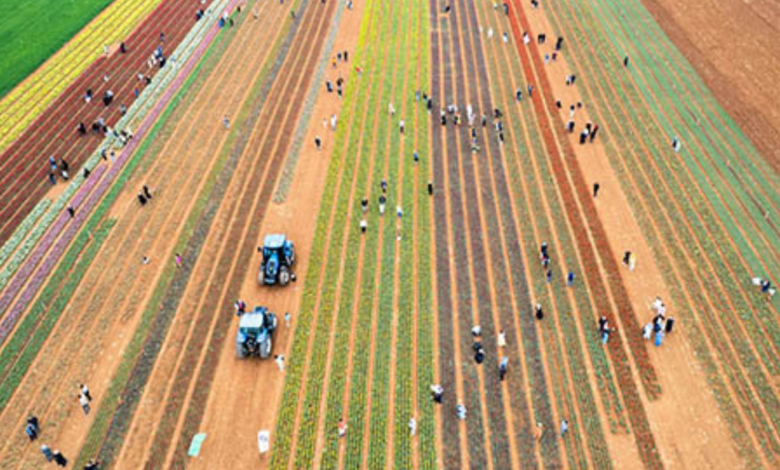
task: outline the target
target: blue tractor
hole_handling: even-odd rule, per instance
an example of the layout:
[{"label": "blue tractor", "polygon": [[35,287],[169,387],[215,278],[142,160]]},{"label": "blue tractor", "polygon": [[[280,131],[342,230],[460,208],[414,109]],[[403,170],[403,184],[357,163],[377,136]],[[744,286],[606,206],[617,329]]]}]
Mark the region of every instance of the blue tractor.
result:
[{"label": "blue tractor", "polygon": [[258,251],[262,251],[263,259],[258,276],[258,283],[261,285],[274,285],[278,284],[285,287],[291,280],[295,282],[295,276],[291,271],[293,265],[295,261],[295,254],[293,242],[289,240],[282,234],[273,234],[265,237],[263,246],[258,248]]},{"label": "blue tractor", "polygon": [[263,358],[267,358],[271,356],[272,346],[272,337],[278,325],[278,320],[275,314],[271,313],[266,307],[255,307],[254,311],[241,315],[236,340],[236,353],[239,358],[243,358],[251,356]]}]

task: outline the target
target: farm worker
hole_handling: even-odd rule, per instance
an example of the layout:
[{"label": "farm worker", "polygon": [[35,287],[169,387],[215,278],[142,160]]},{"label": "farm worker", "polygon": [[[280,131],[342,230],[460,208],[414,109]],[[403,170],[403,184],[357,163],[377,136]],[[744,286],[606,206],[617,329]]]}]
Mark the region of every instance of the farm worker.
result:
[{"label": "farm worker", "polygon": [[544,44],[546,41],[546,35],[545,33],[541,33],[540,35],[539,33],[537,39],[539,44]]},{"label": "farm worker", "polygon": [[53,459],[57,465],[64,467],[67,466],[67,460],[62,454],[59,450],[55,450],[53,454]]},{"label": "farm worker", "polygon": [[533,89],[533,85],[531,84],[529,84],[527,88],[529,98],[532,98]]},{"label": "farm worker", "polygon": [[331,129],[335,131],[337,124],[337,116],[334,114],[333,114],[330,119]]},{"label": "farm worker", "polygon": [[28,421],[28,422],[25,427],[25,433],[28,437],[30,441],[34,441],[38,436],[38,432],[37,428]]},{"label": "farm worker", "polygon": [[432,196],[433,194],[433,183],[429,181],[427,187],[428,188],[428,192],[429,196]]},{"label": "farm worker", "polygon": [[636,257],[632,252],[629,257],[629,270],[632,271],[634,270],[636,261]]},{"label": "farm worker", "polygon": [[483,128],[486,127],[487,121],[487,115],[483,113],[481,120],[481,124]]},{"label": "farm worker", "polygon": [[397,207],[397,215],[399,220],[399,222],[401,218],[402,220],[403,212],[403,211],[400,205],[398,206]]},{"label": "farm worker", "polygon": [[650,322],[643,327],[643,337],[645,340],[649,340],[652,336],[653,328],[653,324],[654,323]]},{"label": "farm worker", "polygon": [[660,296],[657,296],[654,300],[652,305],[652,309],[658,313],[661,313],[662,309],[664,309],[664,304]]},{"label": "farm worker", "polygon": [[471,332],[473,337],[477,338],[478,337],[481,335],[481,326],[479,325],[474,325],[472,328]]},{"label": "farm worker", "polygon": [[593,184],[593,197],[596,198],[598,194],[600,188],[600,184],[597,182]]},{"label": "farm worker", "polygon": [[239,299],[234,304],[237,316],[240,316],[246,313],[246,304],[243,300]]},{"label": "farm worker", "polygon": [[662,330],[660,330],[656,332],[655,339],[655,344],[656,348],[661,346],[663,341],[664,333]]},{"label": "farm worker", "polygon": [[567,284],[568,286],[572,286],[574,281],[575,276],[573,272],[569,272],[567,276]]},{"label": "farm worker", "polygon": [[399,120],[399,129],[401,134],[404,134],[405,127],[405,123],[403,119]]},{"label": "farm worker", "polygon": [[388,112],[390,115],[394,115],[395,113],[395,109],[392,102],[388,104]]},{"label": "farm worker", "polygon": [[581,145],[586,143],[589,133],[588,129],[586,128],[581,132],[579,142]]},{"label": "farm worker", "polygon": [[476,352],[474,357],[475,361],[478,365],[480,365],[484,362],[485,356],[485,352],[483,351],[485,350],[480,347]]},{"label": "farm worker", "polygon": [[100,465],[100,461],[96,459],[90,459],[86,465],[84,466],[84,470],[98,470]]},{"label": "farm worker", "polygon": [[508,16],[509,7],[507,2],[504,2],[503,5],[503,10],[505,14],[506,15]]},{"label": "farm worker", "polygon": [[46,444],[42,444],[41,447],[41,452],[49,463],[53,460],[53,454],[51,450]]},{"label": "farm worker", "polygon": [[73,218],[75,217],[75,209],[71,206],[69,206],[66,210],[70,217]]},{"label": "farm worker", "polygon": [[530,44],[530,36],[528,32],[525,32],[523,35],[523,42],[526,46]]},{"label": "farm worker", "polygon": [[517,101],[521,101],[522,99],[522,91],[519,87],[516,91],[516,99]]},{"label": "farm worker", "polygon": [[564,39],[563,37],[558,37],[558,38],[555,45],[555,50],[560,52]]},{"label": "farm worker", "polygon": [[417,424],[416,420],[412,417],[409,421],[408,425],[409,427],[411,437],[412,436],[414,436],[416,434]]},{"label": "farm worker", "polygon": [[544,432],[544,427],[542,423],[537,421],[536,426],[536,427],[534,431],[535,441],[539,442],[543,436]]},{"label": "farm worker", "polygon": [[385,211],[386,199],[384,195],[380,195],[379,200],[379,211],[380,215],[383,215]]},{"label": "farm worker", "polygon": [[570,119],[567,123],[566,128],[569,133],[573,133],[575,127],[575,123],[573,119]]},{"label": "farm worker", "polygon": [[500,380],[503,381],[505,377],[508,370],[508,358],[504,356],[501,360],[499,367],[499,372]]},{"label": "farm worker", "polygon": [[229,129],[230,123],[229,119],[227,115],[226,115],[224,116],[223,117],[223,124],[225,128],[225,129]]},{"label": "farm worker", "polygon": [[152,196],[149,188],[147,185],[143,185],[142,188],[144,196],[148,199],[152,199]]},{"label": "farm worker", "polygon": [[420,162],[419,161],[419,154],[417,150],[416,149],[413,153],[413,161],[416,163]]},{"label": "farm worker", "polygon": [[369,206],[368,198],[366,198],[364,197],[361,202],[361,206],[363,213],[366,213],[368,210],[368,204]]},{"label": "farm worker", "polygon": [[88,132],[87,131],[86,127],[83,122],[79,122],[78,126],[77,127],[77,132],[82,135],[84,135]]},{"label": "farm worker", "polygon": [[622,261],[623,264],[627,266],[629,263],[629,262],[631,255],[631,251],[625,251],[624,254]]},{"label": "farm worker", "polygon": [[321,148],[322,142],[320,137],[316,135],[314,140],[317,150],[320,150]]},{"label": "farm worker", "polygon": [[537,303],[535,307],[535,316],[537,320],[542,320],[544,317],[544,313],[541,304]]},{"label": "farm worker", "polygon": [[550,60],[550,55],[545,53],[544,58],[545,65],[548,65]]},{"label": "farm worker", "polygon": [[435,385],[431,385],[431,387],[432,397],[435,403],[440,404],[442,403],[443,397],[443,388],[438,384],[433,384]]},{"label": "farm worker", "polygon": [[502,38],[504,43],[508,43],[508,36],[506,32],[505,31],[502,35]]},{"label": "farm worker", "polygon": [[629,57],[627,54],[624,58],[623,63],[624,67],[628,67],[629,63]]},{"label": "farm worker", "polygon": [[441,124],[442,126],[446,126],[447,119],[446,116],[444,109],[442,109],[440,115]]},{"label": "farm worker", "polygon": [[548,246],[547,242],[543,242],[540,246],[540,255],[542,259],[548,258],[549,257],[548,250]]},{"label": "farm worker", "polygon": [[547,284],[551,282],[552,275],[552,271],[549,269],[548,268],[546,275]]},{"label": "farm worker", "polygon": [[287,328],[290,328],[291,324],[291,315],[288,311],[286,314],[285,312],[285,324]]},{"label": "farm worker", "polygon": [[346,63],[348,60],[348,52],[346,49],[343,53],[343,58]]},{"label": "farm worker", "polygon": [[362,233],[365,233],[367,229],[367,221],[364,219],[362,219],[360,223],[360,228]]},{"label": "farm worker", "polygon": [[456,407],[456,414],[458,418],[458,419],[462,421],[466,419],[467,411],[466,407],[463,404],[459,403]]},{"label": "farm worker", "polygon": [[590,142],[592,143],[594,140],[599,129],[599,125],[597,123],[593,128],[590,134]]},{"label": "farm worker", "polygon": [[568,423],[568,421],[564,419],[564,420],[561,421],[561,438],[565,437],[565,435],[569,428]]},{"label": "farm worker", "polygon": [[328,93],[332,93],[333,89],[332,84],[330,81],[331,80],[326,80],[326,88]]},{"label": "farm worker", "polygon": [[680,139],[676,136],[675,136],[672,142],[672,146],[675,152],[679,152],[679,151],[681,147],[681,143]]},{"label": "farm worker", "polygon": [[491,40],[494,34],[492,27],[488,29],[487,34],[487,38]]},{"label": "farm worker", "polygon": [[501,348],[506,347],[506,335],[504,331],[505,330],[501,330],[498,335],[498,346]]},{"label": "farm worker", "polygon": [[275,357],[275,361],[278,367],[280,372],[284,372],[285,363],[284,362],[284,356],[282,355],[276,355]]},{"label": "farm worker", "polygon": [[387,191],[387,183],[386,179],[383,179],[380,183],[380,187],[382,191],[382,193],[386,193]]},{"label": "farm worker", "polygon": [[138,200],[142,207],[143,206],[146,204],[147,200],[147,199],[143,194],[139,192],[137,196]]},{"label": "farm worker", "polygon": [[80,393],[78,398],[85,415],[88,415],[90,411],[89,401],[85,395],[81,393]]},{"label": "farm worker", "polygon": [[673,316],[669,316],[671,317],[668,317],[665,323],[665,327],[664,330],[666,334],[670,334],[673,331],[675,320]]},{"label": "farm worker", "polygon": [[339,438],[341,438],[345,437],[347,430],[347,425],[343,418],[339,420],[338,426],[338,430]]},{"label": "farm worker", "polygon": [[91,402],[92,398],[88,387],[84,384],[80,384],[79,387],[80,394],[81,394],[86,397],[87,400]]},{"label": "farm worker", "polygon": [[142,260],[142,264],[144,265],[148,265],[150,262],[151,261],[149,257],[147,256],[143,256]]},{"label": "farm worker", "polygon": [[175,256],[175,262],[178,268],[181,268],[183,264],[183,262],[182,258],[180,254],[176,253]]}]

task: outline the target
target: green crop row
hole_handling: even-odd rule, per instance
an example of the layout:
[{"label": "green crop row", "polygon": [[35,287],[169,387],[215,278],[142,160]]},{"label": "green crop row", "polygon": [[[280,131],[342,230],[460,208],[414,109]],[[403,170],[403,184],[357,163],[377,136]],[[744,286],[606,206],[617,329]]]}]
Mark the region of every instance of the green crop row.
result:
[{"label": "green crop row", "polygon": [[[365,95],[375,71],[371,62],[361,78],[356,72],[350,74],[340,118],[341,125],[336,134],[333,153],[328,169],[324,192],[317,220],[314,242],[305,279],[304,292],[284,386],[283,398],[277,421],[271,464],[272,468],[287,468],[289,460],[294,458],[292,445],[295,432],[299,403],[299,397],[308,360],[307,352],[312,331],[322,327],[322,311],[315,318],[314,314],[319,300],[327,302],[326,291],[319,295],[320,274],[327,250],[329,256],[339,248],[337,241],[341,241],[346,223],[346,211],[337,209],[347,203],[357,163],[350,156],[359,157],[352,141],[345,152],[344,145],[351,128],[362,129],[362,107],[354,110],[360,98]],[[359,32],[357,49],[353,61],[366,63],[371,57],[366,51],[372,44],[376,44],[377,28],[370,25],[378,16],[374,15],[375,1],[366,3],[367,13]],[[330,245],[327,234],[332,217],[334,230]],[[351,122],[359,123],[350,127]]]},{"label": "green crop row", "polygon": [[[656,170],[642,155],[647,154],[647,149],[639,145],[642,141],[627,128],[623,132],[605,133],[604,140],[613,166],[621,177],[619,178],[645,233],[654,233],[653,224],[658,226],[678,269],[682,271],[680,278],[686,280],[686,291],[698,301],[694,304],[702,308],[694,309],[678,291],[674,301],[684,310],[700,311],[700,315],[711,316],[710,307],[702,297],[703,293],[719,291],[708,276],[697,276],[686,260],[686,255],[680,252],[680,246],[685,247],[695,255],[706,253],[718,253],[707,236],[699,236],[704,248],[699,249],[684,220],[680,220],[681,214],[667,213],[662,207],[673,207],[675,198],[671,194],[685,194],[677,183],[668,193],[663,186],[653,185],[656,189],[653,194],[638,191],[637,187],[650,187],[649,181],[664,181],[664,176],[654,174]],[[605,129],[617,130],[623,128],[618,122],[631,122],[636,116],[624,116],[611,102],[628,99],[624,97],[607,97],[587,80],[581,88],[588,102],[604,104],[612,112],[605,112],[603,116]],[[741,377],[738,363],[727,348],[719,347],[718,353],[726,368],[726,372],[732,379],[732,387],[743,390],[739,402],[753,407],[757,405],[752,393],[744,388],[745,379]],[[748,371],[752,363],[753,372],[749,372],[756,380],[756,388],[765,395],[771,394],[755,365],[755,360],[746,341],[739,339],[733,343],[743,360],[748,361]],[[732,328],[729,333],[717,332],[718,320],[702,321],[705,331],[709,331],[714,345],[721,345],[723,339],[738,333]],[[737,415],[733,408],[733,401],[722,393],[715,393],[720,405],[726,416],[735,419]],[[663,249],[655,241],[654,237],[648,236],[657,258],[671,267],[671,262],[665,260]],[[680,281],[671,269],[663,269],[662,274],[666,277],[668,286],[678,286]],[[698,337],[702,331],[696,328],[685,328],[693,338],[693,343],[701,348],[705,347],[704,341]],[[590,61],[585,51],[577,51],[576,59],[589,62],[589,71],[598,70]],[[721,380],[713,375],[714,365],[705,362],[705,370],[710,371],[710,383],[718,384]],[[698,348],[697,357],[704,362],[712,357],[708,350]],[[735,437],[743,455],[751,453],[744,446],[746,440]],[[761,436],[762,418],[750,421]],[[623,151],[619,153],[611,143],[612,134]],[[654,154],[659,168],[666,169],[661,158]],[[701,233],[704,229],[693,220],[692,226]],[[658,215],[652,221],[645,215],[645,211]],[[674,174],[670,174],[669,181],[675,183]],[[573,41],[572,47],[578,50],[578,43]],[[609,63],[597,55],[603,65]],[[576,30],[581,39],[586,35]],[[637,179],[634,187],[631,182],[631,178]],[[739,324],[740,320],[733,319],[729,321]],[[643,203],[648,205],[648,209],[642,208]],[[650,154],[656,153],[651,146]],[[555,14],[550,19],[557,21]],[[733,312],[724,311],[727,316]],[[571,25],[569,16],[566,23]],[[738,428],[735,422],[732,429]]]}]

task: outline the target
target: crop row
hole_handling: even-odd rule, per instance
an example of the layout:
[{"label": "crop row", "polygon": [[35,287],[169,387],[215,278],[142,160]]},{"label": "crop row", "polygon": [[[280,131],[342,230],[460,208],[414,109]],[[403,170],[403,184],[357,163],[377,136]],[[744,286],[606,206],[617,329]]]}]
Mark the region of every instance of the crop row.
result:
[{"label": "crop row", "polygon": [[[556,140],[549,122],[541,122],[540,126],[546,146],[550,152],[553,173],[560,189],[567,217],[577,237],[585,265],[584,276],[596,296],[597,302],[606,300],[605,289],[599,274],[594,251],[588,242],[587,232],[575,201],[574,191],[579,192],[589,227],[593,235],[598,253],[604,254],[603,260],[609,272],[618,272],[613,258],[594,207],[588,196],[581,171],[575,159],[571,145],[564,135],[560,141],[564,155],[558,155],[556,147]],[[616,336],[610,343],[609,348],[616,371],[642,460],[648,468],[658,468],[662,466],[644,408],[636,388],[620,336]],[[649,396],[656,396],[660,391],[654,371],[648,359],[645,344],[628,336],[644,386]],[[617,287],[616,300],[621,321],[629,331],[639,331],[634,313],[628,301],[622,281],[618,279],[611,287]],[[533,59],[539,74],[539,85],[547,102],[554,103],[548,79],[543,70],[540,57],[535,55]],[[515,38],[519,44],[521,36],[517,22],[522,22],[527,30],[528,23],[521,6],[510,17]],[[531,70],[530,60],[524,47],[518,47],[525,69]],[[532,100],[538,115],[543,116],[545,112],[542,100]],[[564,157],[573,176],[574,189],[569,184],[564,166]],[[602,306],[604,312],[607,306]]]},{"label": "crop row", "polygon": [[[618,141],[627,150],[621,158],[617,158],[618,152],[614,154],[613,164],[620,173],[627,174],[632,174],[637,181],[635,184],[640,184],[646,172],[651,175],[657,170],[646,162],[646,158],[638,158],[638,154],[648,154],[645,147],[632,142],[632,137],[630,129],[619,133]],[[656,218],[652,223],[640,220],[640,223],[644,222],[644,229],[650,231],[653,225],[658,225],[664,238],[668,240],[667,246],[673,253],[680,250],[676,247],[681,246],[696,247],[696,242],[691,240],[692,236],[686,223],[680,220],[680,215],[669,213],[670,223],[666,223],[665,217]],[[682,253],[673,255],[678,268],[685,270],[680,274],[682,279],[687,279],[687,290],[693,295],[700,296],[699,281],[706,286],[704,291],[714,292],[711,279],[697,277],[684,261],[686,260],[686,254]],[[651,207],[656,204],[655,198],[643,193],[639,193],[628,183],[625,190],[630,196],[631,203],[641,205],[642,200]],[[660,207],[673,207],[675,198],[662,187],[661,187],[653,194],[659,198]],[[733,343],[740,356],[746,360],[753,356],[745,340],[738,340]],[[717,253],[716,249],[706,237],[699,237],[704,245],[702,249],[693,249],[698,253]],[[733,402],[722,394],[716,394],[723,410],[731,410]],[[622,112],[613,109],[612,113],[605,113],[605,119],[612,121],[619,121]],[[736,370],[726,371],[730,374],[739,373],[739,363],[731,360],[725,362],[727,368],[736,368]],[[752,374],[758,378],[758,390],[767,390],[764,380],[757,375],[761,372],[757,370]],[[738,402],[743,403],[752,403],[751,407],[756,405],[750,393],[747,397],[743,395]],[[745,379],[735,378],[731,385],[736,388],[743,388]],[[703,360],[712,356],[707,351],[699,350],[697,356]],[[702,322],[710,329],[716,328],[718,323],[716,319],[714,322]],[[713,344],[720,345],[722,334],[717,334],[713,337]],[[686,328],[693,335],[699,336],[700,330],[693,328]],[[696,311],[701,311],[702,316],[710,313],[708,308],[691,310]],[[669,270],[663,270],[663,274],[668,278],[673,276],[673,272]],[[704,342],[698,337],[693,343],[702,346]],[[734,410],[726,412],[728,416],[735,417]],[[726,337],[734,335],[736,331],[732,328]],[[622,143],[619,137],[626,134],[626,141]],[[676,236],[681,237],[680,241],[675,238],[675,232],[670,227],[676,227]],[[696,305],[707,305],[707,301],[701,300]],[[686,304],[685,300],[676,300],[681,306]],[[666,168],[661,165],[662,159],[657,160],[659,168]],[[663,259],[662,254],[656,251],[657,258]],[[619,125],[615,122],[614,129],[621,129]],[[671,190],[682,190],[678,185]],[[723,314],[731,316],[731,312],[724,311]],[[755,420],[750,420],[756,426],[760,426]],[[733,321],[739,324],[740,320],[735,317]],[[710,376],[711,382],[718,383]],[[659,210],[658,214],[664,214],[663,210]],[[713,370],[710,365],[707,370]],[[608,151],[609,156],[614,153]],[[678,285],[670,282],[669,285]],[[636,194],[642,194],[641,198]],[[597,89],[594,93],[601,91]],[[654,249],[658,249],[657,245]]]},{"label": "crop row", "polygon": [[[690,198],[695,204],[703,226],[710,235],[703,235],[708,239],[714,238],[725,241],[715,245],[715,251],[704,251],[712,258],[719,253],[724,262],[714,261],[718,274],[729,277],[721,281],[723,288],[729,291],[735,307],[741,311],[754,311],[757,318],[750,316],[746,318],[745,326],[757,347],[767,369],[775,376],[778,372],[777,363],[778,353],[777,348],[771,345],[780,343],[780,331],[775,320],[777,313],[772,311],[771,305],[754,293],[745,292],[746,288],[751,290],[748,279],[756,273],[761,273],[763,269],[747,244],[748,240],[759,250],[769,256],[759,255],[762,260],[768,263],[772,260],[773,249],[759,245],[763,237],[772,237],[773,230],[766,225],[758,233],[742,233],[738,229],[749,230],[748,223],[731,220],[731,213],[744,214],[742,209],[733,207],[726,209],[723,204],[736,200],[732,195],[724,195],[722,200],[713,191],[712,177],[705,179],[701,169],[692,161],[692,156],[700,153],[687,150],[696,149],[698,140],[694,140],[680,152],[680,161],[686,164],[673,164],[674,177],[681,181],[681,189],[701,188],[702,194],[688,191],[685,198]],[[663,95],[651,85],[630,88],[633,98],[642,99],[635,95],[640,91],[646,95],[650,89],[658,96]],[[652,132],[642,138],[651,146],[661,145],[659,132]],[[704,141],[709,155],[716,153],[709,145],[705,137],[700,136],[699,140]],[[642,115],[647,127],[651,128],[652,117],[645,113]],[[654,101],[648,99],[654,112],[661,114]],[[697,128],[693,123],[685,122],[681,125]],[[685,167],[689,168],[690,178],[685,178]],[[734,277],[744,280],[739,283],[730,282]],[[762,222],[766,222],[762,215],[755,214]],[[737,182],[731,180],[731,187],[739,186]],[[664,116],[659,122],[664,123],[668,120]],[[730,170],[722,169],[721,172],[731,174]],[[741,204],[748,209],[753,205]],[[730,242],[737,246],[738,254]],[[768,341],[763,335],[769,335]],[[659,165],[667,165],[659,161]]]},{"label": "crop row", "polygon": [[161,0],[144,0],[140,3],[134,0],[123,0],[114,3],[109,7],[31,76],[5,96],[0,105],[0,114],[7,118],[0,130],[0,153],[23,132],[25,128],[39,116],[55,98],[73,83],[79,75],[101,55],[105,44],[115,44],[121,41],[159,4]]},{"label": "crop row", "polygon": [[[305,15],[304,18],[313,18],[313,23],[296,32],[294,37],[299,38],[305,35],[314,36],[307,41],[293,41],[293,48],[289,51],[285,48],[279,61],[289,67],[280,71],[281,75],[289,74],[300,77],[300,81],[277,81],[273,84],[284,89],[270,91],[269,109],[275,109],[279,112],[284,112],[283,101],[289,99],[295,102],[301,102],[312,83],[311,77],[320,57],[328,29],[332,23],[332,17],[335,12],[335,3],[329,3],[324,6],[313,2],[309,8],[320,8],[324,10],[319,14]],[[291,141],[296,115],[287,114],[287,121],[278,121],[282,132],[276,135],[279,140],[266,139],[258,154],[263,155],[274,155],[267,165],[267,179],[257,198],[257,212],[251,220],[262,220],[266,209],[271,201],[276,181]],[[193,431],[185,433],[180,437],[173,466],[184,464],[189,439],[199,425],[203,412],[203,407],[199,404],[206,399],[210,383],[216,368],[216,360],[206,358],[194,388],[194,394],[184,421],[184,428]],[[228,330],[230,318],[219,319],[209,345],[209,350],[219,350]],[[252,252],[251,245],[257,238],[260,225],[251,225],[244,239],[244,248],[242,252],[248,255]],[[232,298],[237,294],[243,279],[243,273],[235,273],[227,292],[227,298]],[[295,58],[303,58],[296,61],[285,61],[286,57]],[[239,259],[238,264],[245,265],[249,260]],[[296,11],[306,8],[306,2]],[[300,51],[298,46],[310,48]],[[273,154],[273,148],[281,149]]]},{"label": "crop row", "polygon": [[[553,372],[562,372],[562,359],[551,359],[560,356],[559,344],[564,344],[563,350],[567,354],[570,373],[583,422],[582,434],[588,437],[591,456],[597,466],[607,468],[610,462],[598,414],[586,371],[580,337],[566,290],[573,291],[581,316],[588,323],[584,330],[605,407],[610,417],[614,416],[625,427],[621,407],[603,348],[588,320],[595,321],[585,285],[578,282],[573,289],[564,289],[561,280],[551,283],[552,293],[548,290],[543,269],[531,269],[536,299],[549,311],[563,313],[557,316],[561,331],[560,336],[555,333],[555,321],[542,321],[542,329],[547,337],[548,363]],[[528,105],[520,104],[522,118],[517,116],[517,106],[508,106],[511,126],[507,148],[514,148],[507,155],[507,166],[516,194],[523,194],[523,179],[529,188],[524,197],[516,196],[520,220],[534,220],[538,232],[534,233],[533,223],[520,224],[526,253],[536,253],[540,240],[551,240],[553,236],[551,223],[555,224],[562,249],[552,267],[554,279],[564,280],[567,270],[579,274],[581,270],[561,211],[553,185],[537,183],[533,161],[534,156],[541,175],[550,174],[537,129],[524,124],[534,122],[533,113]],[[492,77],[523,76],[515,55],[510,54],[510,60],[503,62],[494,57],[491,66]],[[567,406],[557,405],[563,415],[568,408],[568,418],[576,441],[580,432],[573,410],[577,407],[569,391],[563,390],[555,393],[557,400],[565,399]],[[542,197],[546,193],[551,217],[544,213]],[[511,92],[499,87],[496,96],[510,96]],[[583,460],[584,456],[578,442],[578,458]],[[499,70],[498,63],[505,63],[507,69]],[[523,138],[523,129],[528,129],[527,138]],[[530,259],[529,265],[537,264],[535,259]],[[506,208],[503,213],[511,213],[511,208]],[[562,382],[566,389],[565,373]],[[566,271],[557,267],[568,266]],[[500,77],[493,82],[500,83]],[[609,408],[612,401],[614,409]],[[532,315],[526,310],[525,315]]]},{"label": "crop row", "polygon": [[[96,454],[102,444],[115,410],[120,403],[123,388],[135,366],[153,322],[160,321],[161,311],[158,306],[167,298],[172,298],[166,294],[176,271],[172,266],[163,272],[150,300],[142,314],[141,319],[115,375],[112,380],[107,394],[101,405],[78,459],[82,463]],[[125,182],[137,171],[142,171],[161,150],[165,137],[171,133],[197,94],[188,92],[194,88],[199,88],[215,65],[221,51],[226,45],[226,35],[220,35],[217,42],[206,53],[203,60],[189,76],[186,82],[157,121],[152,129],[124,170],[118,181],[123,183],[112,186],[109,198],[103,203],[109,207]],[[184,226],[183,233],[175,248],[186,255],[186,242],[194,233],[195,225],[207,199],[209,182]],[[133,406],[132,400],[121,402],[122,406]],[[107,447],[111,445],[110,439],[106,438]],[[105,460],[110,461],[112,456]]]},{"label": "crop row", "polygon": [[[37,252],[44,253],[48,245],[57,235],[56,230],[49,230],[57,215],[62,220],[62,211],[75,194],[75,199],[69,204],[78,209],[78,201],[84,198],[100,179],[101,173],[106,170],[104,165],[97,166],[100,160],[100,152],[96,150],[86,163],[86,167],[95,169],[89,179],[80,174],[74,175],[73,181],[67,186],[65,191],[54,201],[36,224],[34,219],[29,219],[15,231],[12,240],[24,240],[13,255],[0,274],[0,289],[12,278],[12,283],[0,299],[0,311],[6,310],[8,304],[40,258],[34,257],[25,264],[21,271],[16,272],[33,249],[38,245]],[[149,111],[173,80],[180,68],[168,67],[160,73],[161,78],[156,81],[153,87],[145,89],[138,100],[131,105],[126,116],[116,125],[123,127],[132,121],[140,136],[139,122]],[[193,53],[208,29],[204,21],[200,27],[192,30],[174,53],[179,57],[180,63],[184,63]],[[110,148],[116,140],[111,135],[101,147]],[[37,243],[45,233],[46,235],[42,244]],[[130,152],[126,149],[123,154]],[[29,231],[29,236],[25,236]]]},{"label": "crop row", "polygon": [[[94,106],[88,106],[70,92],[57,101],[45,114],[26,130],[24,135],[4,153],[4,177],[1,194],[8,202],[1,215],[4,221],[0,230],[0,240],[6,241],[10,237],[23,237],[32,225],[19,223],[45,193],[49,186],[45,179],[46,174],[40,160],[36,160],[32,155],[67,155],[75,177],[73,183],[66,186],[66,193],[57,200],[61,201],[73,194],[80,182],[79,169],[90,151],[94,150],[100,140],[97,136],[79,137],[70,126],[81,120],[91,122],[84,114],[94,115],[99,110]],[[116,66],[122,71],[113,75],[112,87],[117,94],[124,92],[129,94],[135,80],[135,71],[124,62],[142,61],[143,45],[136,43],[137,50],[120,56],[110,64],[100,64],[101,67]],[[166,27],[177,22],[170,10],[175,10],[178,4],[167,5],[158,12],[163,18],[150,24],[146,23],[133,34],[148,33],[148,29]],[[131,103],[128,115],[121,119],[116,108],[106,116],[112,126],[114,113],[120,124],[126,123],[139,108],[135,103]],[[79,79],[80,83],[88,83],[92,80],[97,80],[98,68],[97,64]],[[185,24],[171,32],[172,44],[179,44],[184,34]],[[155,77],[153,89],[162,90],[159,78],[171,70],[161,70]],[[89,168],[95,167],[100,160],[96,150],[87,164]],[[140,98],[145,99],[158,91],[145,90]],[[147,47],[157,39],[155,35],[146,39]],[[179,47],[176,52],[183,59],[185,48]],[[103,148],[109,148],[114,139],[103,142]],[[208,22],[204,21],[200,23],[201,28]],[[101,93],[99,84],[96,94]],[[74,97],[77,102],[74,107]]]},{"label": "crop row", "polygon": [[280,180],[274,195],[273,202],[279,204],[284,203],[288,194],[306,135],[315,103],[317,98],[321,92],[321,85],[325,78],[325,71],[330,61],[336,36],[339,29],[335,26],[340,24],[341,18],[346,4],[339,1],[333,21],[333,26],[330,30],[322,54],[324,59],[320,61],[312,81],[316,86],[311,87],[301,107],[301,113],[292,146],[285,161]]}]

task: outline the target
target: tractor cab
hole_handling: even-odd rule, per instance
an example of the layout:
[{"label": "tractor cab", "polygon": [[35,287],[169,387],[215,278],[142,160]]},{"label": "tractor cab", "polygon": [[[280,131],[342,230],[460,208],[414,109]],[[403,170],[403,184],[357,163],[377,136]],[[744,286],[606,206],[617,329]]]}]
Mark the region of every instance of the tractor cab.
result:
[{"label": "tractor cab", "polygon": [[259,248],[263,255],[263,259],[258,276],[258,283],[261,285],[273,285],[278,284],[284,286],[291,280],[295,280],[294,274],[291,273],[291,268],[295,261],[295,254],[293,242],[289,240],[282,234],[274,234],[265,236],[262,248]]},{"label": "tractor cab", "polygon": [[272,348],[272,336],[277,326],[278,321],[275,315],[269,311],[264,307],[255,307],[254,311],[241,315],[236,340],[236,351],[239,358],[254,356],[265,358],[270,357]]}]

